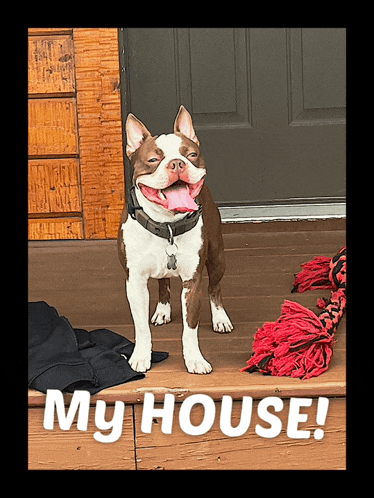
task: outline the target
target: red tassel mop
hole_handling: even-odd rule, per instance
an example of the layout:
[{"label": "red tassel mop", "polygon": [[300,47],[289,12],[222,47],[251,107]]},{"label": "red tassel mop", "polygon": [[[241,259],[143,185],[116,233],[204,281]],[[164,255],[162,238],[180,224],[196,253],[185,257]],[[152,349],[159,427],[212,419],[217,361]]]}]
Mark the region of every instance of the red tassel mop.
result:
[{"label": "red tassel mop", "polygon": [[331,258],[320,256],[321,257],[316,257],[311,261],[300,265],[304,269],[295,276],[294,287],[291,292],[302,292],[313,289],[327,289],[331,288],[331,283],[329,279],[330,266]]},{"label": "red tassel mop", "polygon": [[317,376],[328,369],[329,363],[333,353],[332,347],[335,342],[334,334],[346,308],[346,248],[344,246],[334,258],[317,257],[312,261],[302,265],[303,270],[296,276],[292,292],[303,292],[310,289],[324,289],[329,288],[333,290],[331,298],[327,303],[323,299],[318,299],[318,307],[325,309],[318,317],[310,310],[297,303],[286,300],[282,307],[281,315],[276,322],[266,322],[255,334],[253,346],[253,355],[241,371],[253,372],[258,370],[264,374],[276,376],[288,376],[305,379]]}]

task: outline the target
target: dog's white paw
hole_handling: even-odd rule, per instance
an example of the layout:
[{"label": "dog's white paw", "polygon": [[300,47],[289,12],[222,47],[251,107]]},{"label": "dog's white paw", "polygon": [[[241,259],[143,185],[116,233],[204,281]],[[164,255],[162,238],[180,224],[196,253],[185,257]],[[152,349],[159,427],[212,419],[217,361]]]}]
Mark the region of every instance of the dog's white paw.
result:
[{"label": "dog's white paw", "polygon": [[155,312],[151,319],[151,323],[156,326],[166,324],[170,322],[171,320],[171,307],[170,303],[163,303],[159,302],[157,305]]},{"label": "dog's white paw", "polygon": [[223,308],[217,308],[214,306],[212,306],[212,322],[214,331],[220,333],[229,333],[233,330],[233,326],[227,314]]},{"label": "dog's white paw", "polygon": [[189,373],[198,374],[208,374],[212,371],[212,367],[209,362],[207,362],[200,354],[200,357],[194,359],[190,358],[191,359],[185,359],[185,361],[186,367]]},{"label": "dog's white paw", "polygon": [[151,352],[149,355],[145,355],[145,354],[140,352],[138,353],[135,348],[129,360],[129,363],[131,367],[134,371],[143,373],[150,369],[151,365]]}]

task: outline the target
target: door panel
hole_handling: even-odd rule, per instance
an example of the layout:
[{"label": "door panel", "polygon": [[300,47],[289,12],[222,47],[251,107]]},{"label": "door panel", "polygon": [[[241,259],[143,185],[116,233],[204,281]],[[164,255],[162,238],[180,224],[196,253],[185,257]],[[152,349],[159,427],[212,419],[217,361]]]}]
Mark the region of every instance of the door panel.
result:
[{"label": "door panel", "polygon": [[289,88],[290,120],[290,125],[345,124],[346,91],[346,70],[345,29],[339,28],[306,28],[302,29],[295,28],[288,30],[288,63],[290,82]]},{"label": "door panel", "polygon": [[189,29],[178,29],[178,63],[177,70],[179,89],[179,102],[186,102],[186,107],[192,110],[196,129],[209,129],[246,128],[250,126],[250,77],[247,54],[248,46],[248,39],[246,31],[242,29],[221,28]]},{"label": "door panel", "polygon": [[132,112],[144,122],[153,134],[172,132],[172,125],[181,103],[191,112],[208,169],[207,182],[218,205],[244,205],[323,200],[341,200],[345,192],[345,29],[315,28],[257,28],[253,29],[233,28],[131,28],[123,30],[122,37],[126,56],[123,60],[128,91],[124,112]]},{"label": "door panel", "polygon": [[[191,32],[189,39],[191,56],[190,65],[191,82],[192,106],[195,113],[203,114],[220,112],[225,113],[236,112],[235,85],[235,49],[233,29],[200,29]],[[211,66],[209,72],[205,71],[207,60]]]},{"label": "door panel", "polygon": [[170,28],[155,28],[151,29],[139,28],[126,29],[127,41],[125,49],[127,53],[127,63],[126,72],[128,76],[129,104],[127,111],[135,114],[147,127],[153,135],[173,132],[173,123],[178,109],[177,100],[177,78],[175,58],[176,43],[174,30]]}]

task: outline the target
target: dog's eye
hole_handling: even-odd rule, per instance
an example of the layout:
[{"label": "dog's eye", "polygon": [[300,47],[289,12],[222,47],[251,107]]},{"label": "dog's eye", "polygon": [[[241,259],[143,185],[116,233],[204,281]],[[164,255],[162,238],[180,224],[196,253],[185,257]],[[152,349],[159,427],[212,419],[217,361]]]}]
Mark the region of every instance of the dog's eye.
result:
[{"label": "dog's eye", "polygon": [[186,157],[191,158],[195,158],[197,157],[197,153],[196,152],[192,152]]},{"label": "dog's eye", "polygon": [[153,163],[158,162],[158,159],[155,157],[153,157],[148,160],[149,163]]}]

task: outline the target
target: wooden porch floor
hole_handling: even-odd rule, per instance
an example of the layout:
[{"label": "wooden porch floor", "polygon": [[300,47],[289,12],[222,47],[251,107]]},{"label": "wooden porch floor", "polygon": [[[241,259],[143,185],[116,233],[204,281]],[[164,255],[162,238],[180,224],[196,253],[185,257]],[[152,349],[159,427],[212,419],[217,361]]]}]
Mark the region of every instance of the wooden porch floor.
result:
[{"label": "wooden porch floor", "polygon": [[[328,297],[331,291],[314,291],[296,295],[290,293],[294,276],[300,269],[300,264],[318,255],[333,256],[345,243],[345,220],[329,220],[312,222],[283,222],[224,226],[224,237],[227,268],[222,284],[224,304],[234,326],[232,334],[217,334],[212,331],[209,303],[207,293],[208,278],[205,271],[205,291],[199,333],[201,350],[214,369],[209,376],[187,374],[182,357],[181,340],[182,327],[180,298],[181,286],[179,279],[171,279],[172,323],[159,327],[152,326],[153,350],[168,351],[170,355],[166,361],[153,366],[144,379],[112,388],[97,394],[98,398],[107,400],[118,399],[134,403],[140,400],[139,394],[150,389],[161,394],[170,389],[181,396],[194,393],[207,393],[214,399],[220,399],[224,393],[240,399],[244,394],[259,398],[277,393],[282,396],[299,395],[345,395],[345,316],[336,335],[337,341],[329,370],[321,376],[307,381],[243,373],[239,371],[250,356],[254,332],[265,322],[277,319],[284,299],[294,300],[319,313],[315,305],[318,297]],[[89,330],[106,327],[134,341],[134,328],[125,293],[124,273],[118,261],[115,241],[88,241],[30,242],[29,257],[29,301],[44,300],[54,307],[76,327]],[[149,285],[151,299],[150,312],[154,311],[157,301],[157,282],[151,278]],[[29,404],[39,404],[44,395],[30,390]]]},{"label": "wooden porch floor", "polygon": [[[208,278],[204,276],[205,290],[199,333],[201,350],[214,369],[210,375],[192,375],[187,372],[183,363],[181,340],[182,327],[180,297],[181,285],[178,279],[171,280],[173,322],[161,327],[151,326],[154,350],[169,351],[169,359],[152,366],[145,379],[131,382],[105,390],[92,397],[88,432],[82,432],[73,427],[67,432],[57,428],[47,432],[43,426],[45,394],[29,389],[29,469],[304,469],[345,469],[346,322],[344,316],[336,335],[337,341],[328,371],[316,378],[305,380],[240,373],[251,353],[254,333],[264,322],[277,319],[284,299],[296,301],[317,312],[315,305],[319,297],[329,297],[331,291],[315,291],[296,295],[290,293],[294,277],[303,263],[318,255],[333,256],[345,243],[345,220],[310,221],[223,225],[227,268],[222,284],[225,306],[234,326],[232,334],[213,333],[207,292]],[[124,274],[117,257],[116,241],[80,241],[30,242],[29,257],[29,301],[45,300],[69,320],[74,327],[88,329],[107,328],[134,340],[134,329],[125,293]],[[326,395],[330,402],[324,437],[320,442],[314,439],[290,439],[286,434],[289,397],[315,398]],[[204,436],[186,435],[179,427],[178,414],[183,399],[198,393],[209,395],[217,407],[215,424]],[[161,433],[161,424],[154,419],[151,435],[141,431],[142,407],[145,392],[153,392],[156,401],[164,402],[165,393],[173,393],[176,401],[172,435]],[[110,444],[98,443],[93,437],[95,430],[94,406],[99,398],[107,402],[107,419],[111,420],[115,401],[124,401],[126,405],[122,434],[119,440]],[[223,394],[233,397],[232,419],[234,428],[240,421],[242,396],[252,396],[254,415],[249,430],[241,437],[227,437],[220,430],[218,413]],[[255,434],[254,426],[261,421],[255,413],[260,400],[268,396],[283,397],[285,409],[281,412],[282,430],[278,438],[265,439]],[[309,420],[300,426],[313,432],[316,428],[316,399],[309,411]],[[157,282],[150,280],[150,313],[157,304]],[[191,423],[199,425],[204,412],[200,404],[191,411]],[[69,402],[71,395],[65,395],[65,402]]]}]

